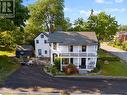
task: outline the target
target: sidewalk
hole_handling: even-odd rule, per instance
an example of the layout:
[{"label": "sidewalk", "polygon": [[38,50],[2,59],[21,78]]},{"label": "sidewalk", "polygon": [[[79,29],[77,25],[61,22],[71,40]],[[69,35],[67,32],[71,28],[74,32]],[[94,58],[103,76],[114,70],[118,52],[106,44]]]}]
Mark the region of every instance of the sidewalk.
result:
[{"label": "sidewalk", "polygon": [[127,62],[127,51],[122,50],[111,46],[109,46],[105,43],[101,44],[100,48],[114,55]]}]

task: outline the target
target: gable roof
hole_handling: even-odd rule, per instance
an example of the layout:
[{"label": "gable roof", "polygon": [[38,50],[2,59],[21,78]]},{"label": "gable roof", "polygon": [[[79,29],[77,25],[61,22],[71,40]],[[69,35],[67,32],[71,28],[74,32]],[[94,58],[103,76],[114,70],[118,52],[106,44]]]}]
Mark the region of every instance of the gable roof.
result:
[{"label": "gable roof", "polygon": [[49,37],[49,32],[40,32],[42,33],[38,33],[38,35],[33,39],[35,39],[41,35],[42,34],[43,34],[47,37]]},{"label": "gable roof", "polygon": [[98,42],[95,32],[67,32],[57,31],[59,32],[50,33],[49,36],[49,42],[51,43],[56,42],[61,44],[59,45],[87,45],[98,44]]}]

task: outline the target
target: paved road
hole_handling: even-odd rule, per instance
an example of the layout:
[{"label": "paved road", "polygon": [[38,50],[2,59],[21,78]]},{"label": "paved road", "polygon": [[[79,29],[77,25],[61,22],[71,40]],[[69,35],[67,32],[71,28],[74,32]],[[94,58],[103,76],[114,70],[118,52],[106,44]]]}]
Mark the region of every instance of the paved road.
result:
[{"label": "paved road", "polygon": [[105,51],[109,52],[114,55],[117,56],[123,60],[127,61],[127,51],[122,50],[114,47],[109,46],[105,43],[103,44],[101,44],[101,49],[105,50]]},{"label": "paved road", "polygon": [[18,92],[34,92],[34,91],[39,93],[42,92],[59,92],[63,90],[68,91],[71,93],[89,93],[97,95],[100,93],[107,94],[125,94],[127,95],[127,80],[123,79],[116,80],[114,79],[94,79],[76,78],[55,78],[48,75],[44,73],[40,66],[34,66],[32,67],[24,66],[22,67],[8,78],[5,83],[5,85],[0,87],[0,92],[4,91],[11,92],[13,91]]}]

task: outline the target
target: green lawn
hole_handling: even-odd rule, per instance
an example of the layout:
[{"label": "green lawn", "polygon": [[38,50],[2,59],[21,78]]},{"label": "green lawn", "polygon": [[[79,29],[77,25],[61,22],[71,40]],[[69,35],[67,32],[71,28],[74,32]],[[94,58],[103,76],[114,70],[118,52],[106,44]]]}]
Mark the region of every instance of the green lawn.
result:
[{"label": "green lawn", "polygon": [[0,56],[5,56],[3,55],[10,56],[14,56],[15,55],[14,51],[0,51]]},{"label": "green lawn", "polygon": [[[102,50],[100,50],[98,54],[100,59],[97,64],[100,64],[101,66],[101,73],[98,75],[111,76],[126,76],[127,78],[127,63],[126,63],[118,58],[118,57],[113,56],[110,54],[109,54]],[[107,61],[106,63],[104,62]]]},{"label": "green lawn", "polygon": [[[11,56],[9,55],[13,53],[3,52],[5,51],[0,51],[0,84],[3,84],[5,79],[16,70],[20,67],[20,64],[15,64],[19,62],[14,58],[11,58],[7,56]],[[2,53],[1,54],[1,52],[2,52]]]}]

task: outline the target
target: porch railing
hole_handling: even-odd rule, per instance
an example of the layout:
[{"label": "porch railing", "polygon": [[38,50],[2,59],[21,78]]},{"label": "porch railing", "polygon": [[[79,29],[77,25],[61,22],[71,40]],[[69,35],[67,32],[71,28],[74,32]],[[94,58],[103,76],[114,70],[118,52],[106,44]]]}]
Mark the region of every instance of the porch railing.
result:
[{"label": "porch railing", "polygon": [[75,57],[83,57],[81,56],[85,57],[83,56],[88,57],[92,57],[90,56],[94,57],[97,56],[97,53],[74,53],[70,52],[68,53],[60,53],[60,56],[67,57],[69,56],[72,57],[70,56]]}]

